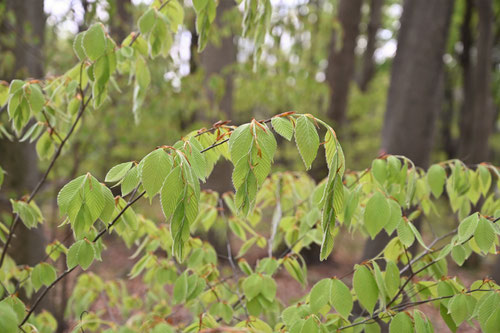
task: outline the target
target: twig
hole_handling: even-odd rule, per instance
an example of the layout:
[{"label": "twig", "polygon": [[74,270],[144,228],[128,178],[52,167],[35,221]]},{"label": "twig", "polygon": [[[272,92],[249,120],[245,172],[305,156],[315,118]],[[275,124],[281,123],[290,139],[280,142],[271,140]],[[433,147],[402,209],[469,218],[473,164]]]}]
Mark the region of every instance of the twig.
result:
[{"label": "twig", "polygon": [[271,234],[268,243],[268,257],[270,258],[272,257],[273,249],[273,245],[279,223],[282,217],[281,200],[281,177],[280,177],[276,186],[276,206],[273,214],[272,221],[272,225]]},{"label": "twig", "polygon": [[[19,327],[23,326],[43,299],[50,289],[52,289],[57,283],[63,279],[79,266],[74,266],[73,268],[65,270],[59,277],[48,286],[44,290],[35,301],[30,309],[22,321]],[[128,202],[127,204],[119,213],[113,220],[113,221],[108,224],[107,228],[103,229],[93,240],[94,243],[103,236],[106,232],[110,228],[117,222],[127,209],[131,206],[143,196],[145,195],[145,191],[140,194],[134,199]]]},{"label": "twig", "polygon": [[[80,108],[76,118],[72,126],[69,131],[61,142],[52,159],[46,171],[32,192],[27,200],[27,203],[30,203],[38,193],[54,166],[56,161],[60,155],[64,146],[74,131],[85,110],[91,100],[90,96],[85,103],[85,93],[81,87],[81,81],[83,66],[83,61],[80,70],[80,83],[81,99]],[[2,252],[0,259],[0,269],[4,262],[6,254],[16,228],[19,222],[20,218],[19,214],[16,213],[12,223],[10,226],[6,241],[4,246]]]}]

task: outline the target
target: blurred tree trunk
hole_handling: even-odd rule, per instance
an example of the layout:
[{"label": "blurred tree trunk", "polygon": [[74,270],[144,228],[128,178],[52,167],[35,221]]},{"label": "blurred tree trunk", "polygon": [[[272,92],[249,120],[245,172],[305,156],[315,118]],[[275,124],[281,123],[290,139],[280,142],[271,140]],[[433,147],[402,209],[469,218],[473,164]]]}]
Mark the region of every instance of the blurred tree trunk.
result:
[{"label": "blurred tree trunk", "polygon": [[[0,25],[0,46],[1,56],[4,60],[11,57],[11,66],[1,66],[0,73],[0,78],[10,81],[16,78],[26,79],[31,78],[41,79],[44,75],[43,64],[43,52],[45,24],[46,19],[43,9],[43,0],[6,0],[4,14],[8,12],[16,20],[11,20],[8,15],[2,15]],[[7,172],[0,196],[0,213],[10,214],[12,210],[9,199],[18,199],[30,193],[36,185],[40,176],[37,165],[38,161],[35,144],[12,142],[5,140],[0,140],[0,164]],[[27,229],[23,223],[19,223],[15,231],[8,253],[18,265],[28,265],[32,266],[40,262],[45,257],[45,239],[42,227],[35,229]],[[53,312],[55,307],[53,303],[48,300],[43,302],[41,308],[46,309]]]},{"label": "blurred tree trunk", "polygon": [[[43,10],[43,1],[35,0],[18,1],[14,0],[6,0],[6,9],[12,13],[15,18],[15,22],[11,22],[6,16],[2,17],[1,34],[7,38],[0,41],[3,57],[12,56],[12,67],[2,67],[0,77],[9,81],[15,78],[43,78],[43,57],[42,53],[45,27],[45,16]],[[38,160],[34,144],[6,141],[8,140],[0,140],[0,153],[1,159],[0,164],[6,171],[5,184],[2,193],[8,193],[9,197],[17,199],[33,190],[37,183],[39,174],[37,166]],[[43,233],[39,230],[29,230],[21,223],[17,229],[9,253],[14,258],[18,264],[37,264],[44,254]],[[12,211],[9,202],[7,207],[3,206],[2,210]]]},{"label": "blurred tree trunk", "polygon": [[[233,75],[231,66],[236,63],[237,55],[237,46],[234,40],[234,35],[230,26],[231,22],[226,19],[228,14],[235,8],[235,1],[219,1],[215,22],[219,36],[217,41],[210,40],[203,52],[197,54],[200,63],[191,67],[202,68],[205,74],[204,83],[204,87],[208,93],[209,101],[211,105],[211,109],[208,114],[199,114],[195,116],[204,121],[214,122],[223,117],[223,120],[234,120],[233,105]],[[232,164],[224,159],[221,159],[204,185],[203,188],[214,190],[220,194],[233,190],[232,178],[227,176],[232,174]],[[223,230],[212,228],[207,233],[207,238],[217,252],[227,256],[227,250],[226,243],[231,241],[225,238]],[[214,91],[214,87],[211,84],[211,79],[215,76],[220,76],[223,80],[223,95],[220,97],[220,91]],[[192,46],[197,47],[197,39],[193,33]],[[195,48],[191,52],[197,52]],[[196,53],[192,53],[192,58],[195,54]]]},{"label": "blurred tree trunk", "polygon": [[133,26],[132,5],[131,0],[108,0],[110,5],[109,15],[112,19],[109,21],[110,27],[110,32],[113,37],[119,46],[132,30],[131,29]]},{"label": "blurred tree trunk", "polygon": [[[493,46],[493,5],[492,0],[476,0],[473,4],[477,10],[478,15],[477,40],[475,50],[475,57],[471,57],[471,35],[470,26],[464,26],[462,37],[464,51],[460,61],[463,68],[464,86],[464,101],[460,116],[459,157],[467,163],[476,163],[487,161],[489,157],[489,148],[488,141],[493,129],[494,113],[491,91],[492,54]],[[467,1],[469,11],[472,6],[472,0]]]},{"label": "blurred tree trunk", "polygon": [[[347,106],[350,84],[354,74],[355,58],[355,50],[358,34],[359,36],[359,26],[361,18],[361,12],[362,0],[340,0],[339,5],[337,18],[342,28],[341,41],[338,40],[339,36],[335,30],[333,33],[329,48],[328,67],[326,73],[326,80],[330,89],[330,103],[328,109],[328,116],[334,123],[337,128],[341,128],[346,119]],[[342,42],[339,48],[338,42]]]},{"label": "blurred tree trunk", "polygon": [[[406,0],[404,4],[400,30],[398,38],[398,45],[391,72],[391,80],[382,136],[382,150],[387,153],[404,155],[411,159],[417,166],[426,167],[429,163],[433,140],[435,123],[440,106],[442,96],[441,91],[443,80],[443,56],[445,49],[454,1],[450,0],[433,1],[429,0]],[[385,233],[381,233],[372,241],[367,241],[362,258],[370,258],[379,253],[385,246],[389,238]]]},{"label": "blurred tree trunk", "polygon": [[362,68],[359,76],[358,83],[360,90],[364,92],[367,90],[369,84],[375,73],[375,67],[374,54],[376,49],[377,39],[377,33],[381,26],[382,16],[382,9],[384,0],[370,0],[370,15],[366,33],[367,43],[363,56]]},{"label": "blurred tree trunk", "polygon": [[[226,14],[235,8],[235,2],[231,1],[219,1],[215,23],[218,28],[218,32],[226,35],[222,35],[216,44],[211,40],[204,50],[199,56],[201,65],[205,72],[205,86],[208,92],[209,98],[213,108],[222,112],[227,119],[231,119],[233,115],[233,80],[232,69],[227,67],[236,62],[237,51],[237,47],[234,41],[234,35],[231,33],[227,34],[227,29],[220,29],[226,25],[231,24],[225,18]],[[218,75],[222,77],[224,81],[224,93],[221,99],[216,101],[216,93],[210,86],[210,80],[212,75]]]}]

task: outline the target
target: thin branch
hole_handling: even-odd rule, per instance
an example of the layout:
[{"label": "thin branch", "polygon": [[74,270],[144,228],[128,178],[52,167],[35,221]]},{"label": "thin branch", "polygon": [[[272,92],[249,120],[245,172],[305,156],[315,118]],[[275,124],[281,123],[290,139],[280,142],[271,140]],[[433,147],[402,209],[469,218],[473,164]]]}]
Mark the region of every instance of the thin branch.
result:
[{"label": "thin branch", "polygon": [[[402,304],[390,309],[391,310],[397,312],[401,312],[411,307],[432,302],[451,298],[456,295],[449,295],[447,296],[443,296],[429,299],[420,301],[413,302]],[[366,324],[370,322],[370,321],[374,321],[378,319],[383,319],[391,316],[392,315],[382,316],[381,317],[380,313],[377,313],[362,321],[354,323],[349,325],[343,326],[338,328],[337,331],[339,331],[354,327],[360,325]],[[462,293],[471,293],[481,291],[495,291],[495,289],[474,289],[472,290],[468,290]]]},{"label": "thin branch", "polygon": [[[90,96],[85,103],[85,94],[81,87],[82,98],[79,111],[72,126],[69,131],[61,142],[52,159],[46,171],[32,192],[27,200],[27,203],[30,203],[38,193],[54,166],[56,161],[60,155],[64,146],[67,142],[74,131],[85,110],[91,100]],[[14,217],[13,222],[11,223],[5,244],[2,250],[2,253],[0,259],[0,269],[4,262],[6,256],[7,250],[13,237],[16,228],[20,220],[20,216],[16,213]],[[82,61],[81,69],[82,71],[83,63]]]},{"label": "thin branch", "polygon": [[[63,279],[73,271],[80,266],[74,266],[73,268],[65,270],[57,279],[44,289],[44,290],[39,296],[33,304],[21,323],[19,327],[23,326],[38,306],[45,296],[57,283]],[[135,198],[127,203],[127,204],[119,213],[113,220],[113,221],[109,223],[107,227],[99,232],[92,242],[94,243],[102,237],[106,232],[108,230],[117,222],[127,209],[140,199],[141,197],[145,195],[144,191]]]}]

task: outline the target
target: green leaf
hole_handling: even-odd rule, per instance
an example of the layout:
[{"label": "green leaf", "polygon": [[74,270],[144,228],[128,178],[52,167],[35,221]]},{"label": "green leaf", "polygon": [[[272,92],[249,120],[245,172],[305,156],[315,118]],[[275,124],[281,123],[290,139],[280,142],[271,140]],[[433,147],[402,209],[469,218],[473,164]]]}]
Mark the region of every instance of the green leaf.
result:
[{"label": "green leaf", "polygon": [[124,178],[128,171],[129,171],[133,164],[133,162],[126,162],[119,164],[110,169],[106,175],[105,180],[107,182],[117,182]]},{"label": "green leaf", "polygon": [[349,289],[341,280],[334,278],[331,283],[331,288],[330,301],[335,310],[340,314],[346,319],[348,318],[352,310],[353,306],[353,301],[351,293]]},{"label": "green leaf", "polygon": [[487,253],[491,249],[493,244],[495,240],[496,234],[491,222],[483,217],[482,216],[479,220],[477,227],[474,233],[474,238],[477,244],[483,253]]},{"label": "green leaf", "polygon": [[183,301],[187,298],[188,286],[188,280],[187,271],[184,271],[176,280],[174,285],[173,294],[175,304],[179,304],[185,302]]},{"label": "green leaf", "polygon": [[84,34],[82,42],[82,46],[86,55],[90,60],[95,61],[105,53],[107,46],[107,39],[104,32],[102,24],[96,23],[89,28]]},{"label": "green leaf", "polygon": [[305,268],[305,264],[303,268],[295,257],[289,257],[285,259],[283,263],[285,268],[292,277],[297,281],[304,287],[307,283],[307,271]]},{"label": "green leaf", "polygon": [[413,315],[415,327],[415,332],[418,333],[432,333],[433,331],[431,328],[430,324],[427,319],[425,315],[421,312],[417,310],[415,310]]},{"label": "green leaf", "polygon": [[193,0],[193,6],[196,12],[197,13],[198,13],[206,7],[209,1],[213,1],[211,0]]},{"label": "green leaf", "polygon": [[312,163],[316,157],[319,146],[319,137],[314,124],[308,117],[304,116],[300,116],[297,120],[296,124],[295,133],[295,138],[298,149],[307,170],[311,168]]},{"label": "green leaf", "polygon": [[374,277],[370,270],[365,266],[358,266],[354,274],[353,279],[353,284],[354,290],[357,296],[359,301],[364,308],[371,314],[372,314],[376,303],[378,298],[379,291]]},{"label": "green leaf", "polygon": [[73,49],[75,53],[80,61],[85,59],[86,57],[86,55],[83,46],[83,38],[85,34],[85,32],[81,32],[76,35],[76,36],[73,43]]},{"label": "green leaf", "polygon": [[141,171],[141,177],[143,186],[151,201],[154,196],[159,192],[163,184],[165,179],[169,173],[172,167],[172,158],[161,148],[159,148],[147,155],[144,159]]},{"label": "green leaf", "polygon": [[402,218],[402,214],[401,207],[398,203],[397,201],[390,199],[388,200],[387,200],[389,204],[391,213],[390,212],[390,217],[387,223],[384,227],[388,235],[391,235],[397,227],[399,223]]},{"label": "green leaf", "polygon": [[156,20],[156,11],[154,8],[150,8],[139,18],[138,23],[140,32],[145,35],[150,32],[153,28],[155,24]]},{"label": "green leaf", "polygon": [[448,305],[449,313],[453,319],[456,325],[459,326],[462,322],[470,317],[471,313],[469,313],[467,305],[467,296],[464,294],[458,294],[453,297],[450,301]]},{"label": "green leaf", "polygon": [[25,89],[25,96],[28,101],[31,110],[33,114],[36,114],[40,112],[43,108],[45,104],[45,98],[41,89],[39,85],[37,84],[28,84]]},{"label": "green leaf", "polygon": [[37,142],[36,146],[36,150],[38,155],[40,159],[45,160],[43,159],[48,159],[52,156],[55,151],[55,149],[51,136],[49,132],[45,132],[40,138]]},{"label": "green leaf", "polygon": [[479,221],[479,217],[478,213],[474,213],[466,218],[459,224],[458,230],[459,242],[463,242],[469,239],[474,233],[478,225]]},{"label": "green leaf", "polygon": [[69,269],[79,265],[85,270],[91,265],[95,257],[95,251],[93,246],[90,241],[86,240],[87,239],[82,239],[73,244],[69,249],[67,255],[67,265]]},{"label": "green leaf", "polygon": [[177,166],[171,170],[166,178],[164,183],[161,189],[160,198],[161,203],[164,215],[168,220],[174,212],[177,206],[179,201],[183,196],[185,189],[185,185],[182,176],[181,166]]},{"label": "green leaf", "polygon": [[43,285],[47,286],[51,284],[52,282],[56,280],[57,276],[56,270],[49,264],[43,262],[35,266],[31,274],[31,280],[34,288],[37,290]]},{"label": "green leaf", "polygon": [[394,261],[390,261],[388,262],[387,263],[386,270],[384,279],[388,295],[389,298],[393,298],[397,293],[400,287],[400,276],[399,269]]},{"label": "green leaf", "polygon": [[125,196],[132,192],[139,184],[140,182],[139,168],[137,166],[133,166],[127,173],[123,179],[122,183],[121,184],[121,190],[122,196]]},{"label": "green leaf", "polygon": [[235,164],[243,157],[249,154],[252,148],[253,140],[252,134],[250,130],[250,124],[245,124],[240,126],[232,132],[228,144],[229,149],[232,163]]},{"label": "green leaf", "polygon": [[451,253],[453,259],[457,264],[458,266],[462,266],[465,261],[467,257],[467,255],[466,251],[463,246],[459,245],[455,246],[454,246]]},{"label": "green leaf", "polygon": [[413,326],[411,318],[405,313],[403,312],[399,312],[399,313],[395,315],[392,319],[390,323],[389,330],[390,333],[392,333],[413,332]]},{"label": "green leaf", "polygon": [[478,301],[477,312],[478,315],[477,318],[480,324],[481,328],[484,332],[487,332],[487,325],[488,321],[500,304],[500,296],[495,292],[490,292],[492,293],[487,293]]},{"label": "green leaf", "polygon": [[426,178],[429,186],[433,195],[437,198],[439,198],[443,192],[444,186],[446,179],[446,172],[442,166],[438,164],[434,164],[428,169]]},{"label": "green leaf", "polygon": [[312,312],[316,313],[330,301],[330,295],[332,295],[332,280],[328,278],[321,280],[315,284],[311,290],[309,298],[310,302],[309,304]]},{"label": "green leaf", "polygon": [[402,244],[404,244],[407,248],[411,246],[414,243],[415,239],[415,235],[412,230],[410,226],[410,222],[404,219],[401,219],[399,224],[398,225],[397,230],[398,236]]},{"label": "green leaf", "polygon": [[242,285],[243,289],[243,291],[248,301],[252,300],[253,299],[258,295],[261,293],[263,286],[261,277],[257,274],[252,274],[244,280]]},{"label": "green leaf", "polygon": [[86,177],[87,176],[83,175],[78,177],[71,181],[62,188],[57,197],[57,201],[61,214],[66,214],[69,208],[75,197],[81,195],[81,190],[85,181]]},{"label": "green leaf", "polygon": [[379,233],[389,220],[391,213],[391,209],[384,195],[380,192],[376,192],[369,200],[366,206],[364,214],[364,219],[365,227],[369,234],[372,239]]},{"label": "green leaf", "polygon": [[290,141],[293,136],[293,132],[294,132],[292,123],[288,119],[281,117],[274,117],[271,119],[271,123],[273,127],[276,132],[287,140]]},{"label": "green leaf", "polygon": [[277,287],[276,283],[274,279],[267,275],[263,275],[262,278],[262,288],[261,293],[268,301],[273,302],[276,296],[277,288]]},{"label": "green leaf", "polygon": [[372,163],[371,168],[371,172],[374,178],[382,185],[384,184],[387,178],[387,162],[383,159],[375,159]]},{"label": "green leaf", "polygon": [[16,313],[10,305],[7,302],[3,301],[0,304],[0,332],[5,333],[16,333],[19,331],[18,326],[18,319]]},{"label": "green leaf", "polygon": [[175,34],[177,31],[179,26],[183,24],[184,18],[184,10],[181,4],[179,4],[178,0],[171,0],[165,7],[164,11],[165,11],[170,24],[170,28]]},{"label": "green leaf", "polygon": [[484,326],[484,333],[494,333],[498,332],[498,328],[500,327],[500,309],[496,308],[493,313],[486,322]]}]

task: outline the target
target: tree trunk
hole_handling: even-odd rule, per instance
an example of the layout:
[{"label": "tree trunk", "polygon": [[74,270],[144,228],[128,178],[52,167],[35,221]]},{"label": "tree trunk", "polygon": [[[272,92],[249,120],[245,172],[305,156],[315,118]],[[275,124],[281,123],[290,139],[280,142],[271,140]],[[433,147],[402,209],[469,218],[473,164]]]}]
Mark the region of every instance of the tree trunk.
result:
[{"label": "tree trunk", "polygon": [[[43,1],[39,0],[6,0],[4,14],[0,19],[0,33],[3,37],[0,41],[1,57],[12,57],[12,66],[2,66],[0,70],[0,78],[10,81],[15,78],[34,78],[39,79],[43,77],[43,48],[45,25],[45,17],[43,9]],[[12,210],[9,199],[19,199],[33,190],[37,183],[40,175],[37,167],[38,161],[35,145],[24,142],[12,142],[2,139],[0,143],[0,164],[7,172],[0,196],[0,214],[4,213],[9,214]],[[41,261],[45,255],[45,239],[42,227],[35,229],[27,229],[21,222],[16,229],[9,249],[7,253],[15,260],[16,264],[33,266]],[[51,301],[44,301],[41,308],[51,311],[55,310]],[[14,20],[10,20],[6,13],[13,14]],[[26,298],[21,293],[20,298]]]},{"label": "tree trunk", "polygon": [[109,2],[111,6],[109,13],[110,18],[113,18],[109,21],[111,34],[113,38],[114,38],[118,45],[127,37],[130,32],[133,25],[132,6],[131,0],[110,0]]},{"label": "tree trunk", "polygon": [[355,50],[358,34],[359,36],[359,25],[361,17],[361,12],[362,0],[340,0],[337,18],[342,28],[342,43],[339,49],[337,45],[337,40],[338,36],[336,32],[333,33],[330,48],[330,53],[328,59],[328,66],[326,74],[326,80],[330,89],[330,103],[328,109],[328,116],[334,123],[337,128],[341,128],[346,119],[346,111],[349,93],[350,84],[354,74],[355,56]]},{"label": "tree trunk", "polygon": [[[227,119],[231,119],[233,115],[233,80],[232,69],[227,67],[236,62],[237,51],[237,47],[234,41],[234,35],[230,32],[229,35],[220,37],[220,43],[216,44],[209,42],[203,52],[199,55],[201,65],[206,73],[205,84],[211,102],[214,109],[222,112]],[[214,23],[218,28],[222,27],[224,23],[228,23],[223,17],[236,6],[233,1],[219,1],[216,18]],[[222,77],[224,81],[224,94],[221,99],[217,102],[215,93],[208,85],[211,75],[218,75]],[[214,120],[211,116],[205,118]]]},{"label": "tree trunk", "polygon": [[435,124],[440,105],[439,101],[441,94],[439,89],[442,81],[443,63],[442,59],[445,49],[453,5],[453,0],[432,1],[414,0],[405,0],[398,41],[398,45],[391,72],[391,80],[382,136],[382,150],[387,153],[404,155],[411,159],[416,165],[424,167],[428,165],[433,142]]},{"label": "tree trunk", "polygon": [[464,74],[464,103],[461,112],[459,146],[459,158],[468,163],[475,163],[487,161],[489,157],[489,148],[488,141],[493,129],[494,114],[491,91],[492,53],[493,41],[493,8],[491,0],[477,0],[473,3],[477,9],[478,17],[478,33],[476,45],[476,57],[472,58],[470,54],[464,53],[462,63]]},{"label": "tree trunk", "polygon": [[376,49],[377,39],[377,33],[381,25],[382,13],[382,9],[384,0],[370,0],[370,15],[366,33],[367,43],[366,48],[363,55],[363,60],[362,69],[360,73],[358,83],[360,90],[364,92],[367,90],[369,83],[373,77],[375,73],[375,69],[374,54]]},{"label": "tree trunk", "polygon": [[[11,22],[6,16],[2,17],[2,24],[1,28],[3,36],[13,36],[14,40],[2,45],[2,57],[9,52],[13,57],[14,62],[12,67],[3,70],[0,76],[10,81],[15,78],[43,78],[43,59],[42,52],[45,22],[45,16],[43,10],[43,1],[35,0],[18,1],[14,0],[7,0],[6,9],[14,14],[15,22]],[[6,141],[8,140],[0,140],[0,156],[2,156],[0,163],[7,173],[2,193],[14,194],[11,198],[17,199],[33,190],[38,180],[37,156],[34,144]],[[28,230],[21,224],[17,229],[8,253],[14,258],[17,264],[25,264],[32,265],[38,263],[44,254],[43,233],[39,230]],[[8,207],[2,207],[2,210],[6,209],[11,210],[10,203]]]},{"label": "tree trunk", "polygon": [[[382,150],[387,153],[404,155],[411,159],[417,166],[424,167],[428,166],[432,147],[436,119],[441,105],[443,77],[443,60],[453,6],[453,0],[428,1],[420,0],[405,0],[398,40],[398,45],[391,72],[391,80],[382,136]],[[365,246],[363,259],[370,258],[379,253],[385,246],[390,238],[385,233],[381,233],[373,240],[368,240]]]}]

